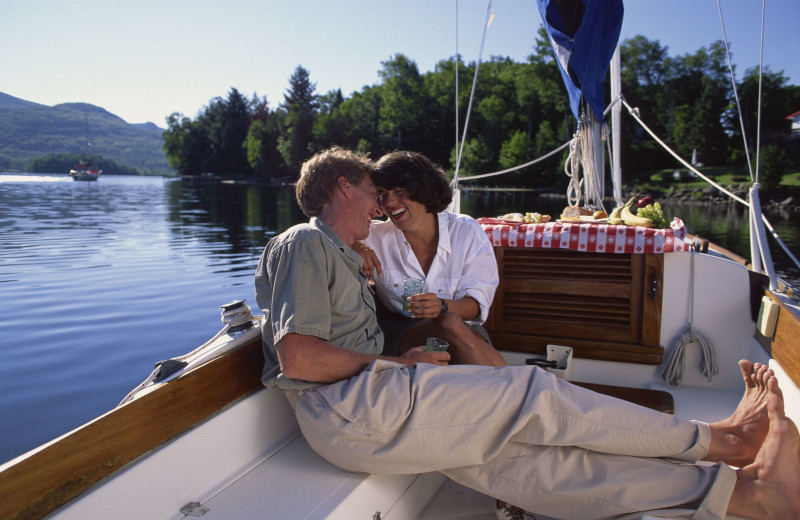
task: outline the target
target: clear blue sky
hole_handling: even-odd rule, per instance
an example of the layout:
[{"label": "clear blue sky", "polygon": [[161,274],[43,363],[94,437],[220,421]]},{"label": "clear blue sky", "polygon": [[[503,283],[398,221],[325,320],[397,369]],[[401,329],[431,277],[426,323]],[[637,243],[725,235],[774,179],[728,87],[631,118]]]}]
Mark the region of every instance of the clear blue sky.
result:
[{"label": "clear blue sky", "polygon": [[[272,108],[281,102],[290,76],[299,64],[307,69],[320,94],[340,87],[345,96],[377,82],[382,62],[401,52],[416,62],[421,72],[431,71],[438,61],[453,56],[456,48],[456,0],[229,0],[221,1],[199,0],[0,0],[0,92],[46,105],[68,102],[84,102],[98,105],[132,123],[153,122],[165,128],[165,118],[174,111],[192,117],[214,97],[223,96],[234,86],[249,98],[255,92],[267,98]],[[668,47],[670,56],[691,53],[723,37],[716,0],[628,0],[621,39],[641,34]],[[540,22],[535,0],[494,0],[495,17],[486,37],[483,57],[508,56],[521,62],[530,54]],[[800,0],[767,0],[764,62],[774,71],[783,71],[792,84],[800,84]],[[753,0],[720,0],[738,77],[759,62],[761,2]],[[466,61],[477,59],[488,0],[458,0],[458,49]]]}]

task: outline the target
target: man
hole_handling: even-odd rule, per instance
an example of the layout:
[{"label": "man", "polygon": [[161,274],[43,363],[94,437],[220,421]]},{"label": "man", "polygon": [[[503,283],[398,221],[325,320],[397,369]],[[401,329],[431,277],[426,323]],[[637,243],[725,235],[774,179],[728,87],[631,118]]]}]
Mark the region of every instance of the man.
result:
[{"label": "man", "polygon": [[[732,417],[712,425],[682,420],[584,390],[535,367],[446,366],[450,355],[412,347],[400,358],[381,357],[383,338],[373,313],[374,303],[359,257],[348,245],[367,236],[370,220],[381,214],[369,160],[337,147],[317,154],[304,164],[296,190],[299,205],[312,220],[285,231],[266,246],[256,273],[256,297],[265,317],[262,334],[267,361],[263,377],[265,386],[285,390],[308,444],[323,457],[345,470],[373,473],[416,473],[439,471],[458,482],[505,501],[557,518],[609,518],[667,509],[688,511],[695,518],[723,518],[726,512],[754,518],[800,518],[800,434],[783,413],[783,400],[772,370],[744,361],[740,363],[747,390]],[[700,460],[723,462],[712,466],[693,464]]]}]

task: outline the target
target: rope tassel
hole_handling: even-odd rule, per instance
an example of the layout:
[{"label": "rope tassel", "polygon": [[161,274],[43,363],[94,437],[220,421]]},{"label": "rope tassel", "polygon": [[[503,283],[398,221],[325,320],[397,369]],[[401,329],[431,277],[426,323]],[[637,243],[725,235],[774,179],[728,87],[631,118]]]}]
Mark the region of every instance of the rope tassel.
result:
[{"label": "rope tassel", "polygon": [[691,250],[690,265],[689,294],[688,300],[689,318],[687,327],[670,349],[661,365],[660,374],[670,388],[679,387],[682,383],[685,370],[685,354],[688,347],[698,343],[701,354],[699,369],[708,382],[720,372],[713,345],[701,335],[694,332],[693,327],[694,279],[694,258],[695,252]]}]

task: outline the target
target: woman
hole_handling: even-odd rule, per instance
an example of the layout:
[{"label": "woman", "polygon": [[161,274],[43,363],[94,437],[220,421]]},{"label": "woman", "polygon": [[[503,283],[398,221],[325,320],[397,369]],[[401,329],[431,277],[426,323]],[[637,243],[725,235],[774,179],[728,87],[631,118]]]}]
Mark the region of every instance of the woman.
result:
[{"label": "woman", "polygon": [[[502,356],[477,331],[485,320],[499,280],[493,249],[479,224],[470,217],[444,211],[452,199],[453,193],[443,172],[421,153],[398,151],[386,155],[378,161],[374,177],[382,207],[388,218],[385,222],[373,221],[368,239],[353,246],[365,259],[365,270],[375,281],[380,302],[378,316],[385,339],[384,353],[398,355],[415,346],[424,345],[428,337],[440,337],[449,343],[452,362],[498,366],[506,364]],[[412,317],[403,314],[403,281],[410,277],[425,280],[424,292],[408,298],[408,309]]]}]

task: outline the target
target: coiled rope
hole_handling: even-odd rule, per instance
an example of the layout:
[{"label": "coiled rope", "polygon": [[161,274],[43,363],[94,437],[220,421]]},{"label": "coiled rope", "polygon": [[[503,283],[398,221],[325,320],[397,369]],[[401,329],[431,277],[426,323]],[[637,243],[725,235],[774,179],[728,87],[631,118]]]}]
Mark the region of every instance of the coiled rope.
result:
[{"label": "coiled rope", "polygon": [[688,306],[689,317],[687,328],[678,338],[670,349],[661,365],[660,374],[670,388],[675,388],[681,386],[685,370],[685,359],[686,349],[693,344],[699,344],[701,355],[701,359],[699,369],[709,382],[715,375],[719,373],[719,369],[714,348],[707,339],[693,330],[694,279],[694,270],[695,256],[694,245],[690,253],[690,268]]}]

